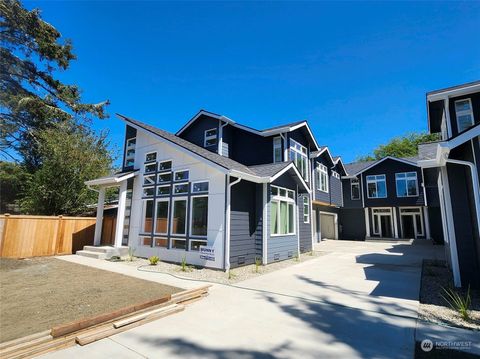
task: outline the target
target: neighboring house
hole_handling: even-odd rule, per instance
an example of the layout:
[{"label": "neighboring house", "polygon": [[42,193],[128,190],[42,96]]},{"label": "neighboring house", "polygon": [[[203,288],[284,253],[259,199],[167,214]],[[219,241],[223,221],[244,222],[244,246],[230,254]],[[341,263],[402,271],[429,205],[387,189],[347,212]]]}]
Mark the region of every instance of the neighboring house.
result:
[{"label": "neighboring house", "polygon": [[419,145],[420,165],[433,183],[437,183],[438,193],[436,200],[441,212],[443,234],[446,246],[448,260],[453,272],[455,285],[480,287],[480,213],[479,182],[480,170],[479,166],[480,152],[480,81],[426,93],[429,133],[441,133],[441,142]]},{"label": "neighboring house", "polygon": [[375,161],[346,164],[347,176],[342,177],[343,197],[343,207],[340,212],[340,219],[343,239],[406,238],[431,238],[430,227],[430,216],[426,206],[423,175],[421,169],[417,164],[417,158],[403,158],[388,157]]}]

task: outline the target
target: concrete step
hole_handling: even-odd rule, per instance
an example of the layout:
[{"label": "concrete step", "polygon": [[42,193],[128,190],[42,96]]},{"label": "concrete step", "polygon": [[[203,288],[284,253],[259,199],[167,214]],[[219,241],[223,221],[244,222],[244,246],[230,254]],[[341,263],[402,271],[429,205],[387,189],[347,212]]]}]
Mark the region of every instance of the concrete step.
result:
[{"label": "concrete step", "polygon": [[85,250],[80,250],[75,253],[78,255],[91,258],[100,259],[106,259],[108,254],[104,253],[91,251]]},{"label": "concrete step", "polygon": [[88,246],[84,246],[83,249],[84,250],[92,252],[106,253],[111,249],[114,247],[106,246],[92,246],[86,245]]},{"label": "concrete step", "polygon": [[[96,253],[102,256],[98,257],[104,259],[108,259],[114,256],[124,257],[128,255],[128,252],[129,248],[125,246],[120,247],[102,246],[84,246],[83,251],[92,253]],[[77,255],[78,254],[82,251],[77,251]],[[89,257],[93,257],[92,255],[88,255]]]}]

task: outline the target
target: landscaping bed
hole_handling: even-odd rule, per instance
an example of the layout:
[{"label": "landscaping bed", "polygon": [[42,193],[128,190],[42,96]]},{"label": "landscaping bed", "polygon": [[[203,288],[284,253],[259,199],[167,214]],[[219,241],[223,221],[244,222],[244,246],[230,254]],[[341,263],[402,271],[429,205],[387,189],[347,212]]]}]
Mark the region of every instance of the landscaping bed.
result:
[{"label": "landscaping bed", "polygon": [[23,260],[0,258],[0,343],[50,329],[54,326],[109,312],[181,291],[181,289],[72,263],[49,257],[42,257]]},{"label": "landscaping bed", "polygon": [[150,265],[149,260],[137,257],[133,257],[131,260],[127,259],[122,260],[123,264],[139,267],[140,270],[168,273],[176,276],[185,278],[205,281],[213,283],[232,284],[255,277],[290,266],[316,258],[329,253],[325,252],[315,251],[302,254],[297,258],[275,262],[264,266],[248,265],[231,269],[229,273],[219,270],[190,266],[184,266],[174,263],[168,263],[160,260],[156,265]]},{"label": "landscaping bed", "polygon": [[[447,296],[442,288],[453,288],[453,283],[452,274],[443,261],[425,260],[423,264],[419,312],[419,319],[430,322],[473,330],[480,330],[480,290],[470,290],[471,301],[470,320],[468,321],[464,320],[457,311],[453,310],[442,296]],[[454,290],[463,296],[467,293],[467,289],[456,289]]]}]

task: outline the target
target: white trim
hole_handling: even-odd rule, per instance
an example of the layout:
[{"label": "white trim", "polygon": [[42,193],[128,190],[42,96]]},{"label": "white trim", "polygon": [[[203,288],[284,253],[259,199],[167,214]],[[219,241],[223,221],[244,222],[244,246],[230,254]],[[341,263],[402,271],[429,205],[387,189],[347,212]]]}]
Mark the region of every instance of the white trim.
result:
[{"label": "white trim", "polygon": [[[270,187],[270,192],[273,188],[277,188],[277,195],[270,194],[270,206],[272,206],[272,202],[278,203],[277,209],[278,221],[279,224],[278,231],[280,231],[280,202],[286,202],[287,204],[287,221],[289,221],[289,215],[290,207],[288,204],[293,204],[294,211],[295,211],[295,207],[297,207],[297,213],[298,211],[298,202],[297,193],[293,190],[283,187],[272,185]],[[270,227],[270,237],[291,236],[297,234],[297,220],[298,215],[294,212],[293,216],[294,221],[293,222],[294,227],[292,232],[289,227],[290,232],[286,233],[275,233],[277,234],[272,233],[271,226]],[[280,195],[281,190],[285,190],[285,196]],[[293,193],[293,198],[289,197],[288,194],[289,192]],[[272,219],[270,216],[270,221]]]},{"label": "white trim", "polygon": [[[148,175],[155,174],[157,171],[157,164],[158,163],[154,162],[143,163],[143,170],[142,174],[144,175]],[[152,171],[147,172],[147,167],[152,167],[153,165],[154,170]]]},{"label": "white trim", "polygon": [[267,231],[268,231],[267,223],[268,209],[267,194],[267,190],[268,186],[267,183],[263,183],[262,185],[263,203],[263,207],[262,211],[263,215],[262,220],[262,261],[265,266],[268,262],[268,257],[267,253],[268,249]]},{"label": "white trim", "polygon": [[[399,198],[418,197],[420,192],[419,191],[418,179],[418,175],[416,171],[410,171],[408,172],[396,172],[395,175],[395,189],[397,198]],[[407,185],[408,178],[408,174],[410,174],[414,172],[415,176],[416,190],[416,194],[414,195],[409,195],[408,192],[408,183]],[[400,196],[398,192],[398,186],[397,181],[401,180],[405,181],[406,191],[406,195],[404,196]],[[397,176],[403,174],[405,174],[405,178],[397,178]],[[412,180],[412,178],[409,179]]]},{"label": "white trim", "polygon": [[98,192],[97,210],[96,213],[96,220],[94,236],[94,245],[98,247],[101,243],[102,229],[104,212],[105,192],[105,187],[101,187]]},{"label": "white trim", "polygon": [[[190,239],[192,239],[192,237],[197,238],[201,240],[207,240],[208,234],[208,209],[209,195],[207,194],[200,194],[198,195],[194,195],[190,196],[189,207],[190,207],[189,216],[189,221]],[[207,234],[203,235],[194,235],[192,232],[192,227],[193,223],[192,219],[193,209],[193,202],[195,198],[202,198],[204,197],[208,198],[207,199]]]},{"label": "white trim", "polygon": [[[295,159],[289,158],[297,167],[296,160],[297,157],[300,156],[301,163],[304,165],[305,176],[304,178],[302,173],[302,177],[308,182],[309,172],[310,171],[308,163],[309,161],[308,149],[297,141],[291,138],[289,140],[289,156],[292,151],[295,153]],[[297,146],[301,149],[297,149],[296,147]]]},{"label": "white trim", "polygon": [[[209,147],[217,145],[217,147],[219,142],[218,139],[218,128],[216,127],[214,128],[208,129],[204,131],[204,148]],[[207,141],[214,139],[215,139],[215,143],[213,144],[207,145]],[[210,131],[215,131],[215,133],[216,134],[207,136],[207,132],[209,132]],[[218,147],[217,149],[217,154],[218,152]]]},{"label": "white trim", "polygon": [[480,83],[475,83],[473,84],[458,88],[454,89],[447,89],[431,94],[427,94],[427,100],[430,101],[436,101],[441,100],[445,97],[456,97],[469,94],[471,93],[480,91]]},{"label": "white trim", "polygon": [[[153,235],[158,237],[159,236],[166,236],[168,235],[168,231],[170,219],[170,198],[158,198],[155,200],[154,207],[154,211],[153,222],[154,220],[153,229]],[[158,202],[167,202],[167,225],[166,232],[157,232],[157,208]]]},{"label": "white trim", "polygon": [[[164,172],[159,173],[155,176],[157,176],[156,181],[157,179],[157,184],[161,184],[168,183],[172,182],[173,176],[173,172],[171,171],[166,171]],[[160,176],[164,176],[166,175],[170,175],[170,180],[164,181],[160,181]]]},{"label": "white trim", "polygon": [[[279,163],[284,161],[282,161],[283,143],[282,138],[281,136],[277,136],[272,139],[273,145],[273,163]],[[280,161],[276,161],[275,156],[275,151],[278,146],[275,146],[279,144],[275,142],[277,141],[275,140],[279,140],[280,141],[280,145],[279,143],[281,157]]]},{"label": "white trim", "polygon": [[[159,197],[163,198],[164,196],[168,196],[172,195],[172,186],[169,184],[165,184],[167,185],[160,185],[156,186],[156,196]],[[170,189],[168,194],[159,194],[159,191],[157,191],[161,188],[166,188],[164,187],[169,187]]]},{"label": "white trim", "polygon": [[229,124],[233,124],[236,122],[232,120],[225,116],[216,114],[208,111],[202,110],[200,110],[197,114],[190,119],[175,135],[178,136],[202,115],[205,115],[212,118],[220,120]]},{"label": "white trim", "polygon": [[[143,176],[143,179],[142,186],[151,186],[156,184],[157,180],[157,175],[154,173],[150,174],[148,174]],[[148,183],[145,182],[147,181],[145,180],[153,178],[153,181],[151,181]]]},{"label": "white trim", "polygon": [[[190,173],[189,169],[181,169],[173,171],[173,182],[176,182],[189,181],[190,177]],[[176,177],[176,173],[187,172],[187,178],[178,179],[177,181]]]},{"label": "white trim", "polygon": [[[379,218],[378,226],[378,230],[379,231],[375,232],[375,216],[382,217],[380,216],[390,217],[391,225],[391,231],[394,236],[397,235],[395,238],[398,238],[398,229],[396,230],[395,231],[396,225],[396,224],[393,219],[392,207],[372,207],[371,209],[372,215],[373,229],[373,233],[380,236],[380,237],[384,237],[384,235],[382,232],[381,224],[381,220]],[[383,212],[375,213],[375,210],[387,210],[390,212]]]},{"label": "white trim", "polygon": [[[301,195],[302,199],[302,209],[303,223],[305,224],[309,224],[310,222],[310,209],[309,196],[303,195]],[[308,212],[307,217],[307,221],[305,221],[305,198],[307,201]]]},{"label": "white trim", "polygon": [[[388,198],[388,192],[386,178],[386,174],[376,174],[374,175],[367,175],[366,178],[366,188],[367,198],[370,199],[381,199]],[[368,177],[377,177],[378,176],[382,176],[384,177],[383,181],[385,182],[385,196],[380,197],[380,196],[375,197],[371,197],[369,194],[368,187],[369,182],[371,183],[375,183],[376,187],[376,191],[378,194],[378,182],[377,178],[373,181],[368,179]]]},{"label": "white trim", "polygon": [[394,238],[399,238],[398,228],[397,217],[397,211],[396,207],[392,207],[394,226]]},{"label": "white trim", "polygon": [[[317,190],[318,190],[325,193],[329,193],[329,180],[328,169],[325,165],[321,163],[317,163],[316,170],[318,174],[318,182],[316,181]],[[323,190],[322,188],[322,184],[325,184],[325,188]],[[324,182],[321,178],[325,179],[325,183],[322,182]]]},{"label": "white trim", "polygon": [[[471,98],[463,98],[465,99],[461,99],[454,101],[455,114],[456,118],[457,128],[457,133],[460,133],[466,130],[475,124],[474,115]],[[459,120],[459,116],[463,116],[466,115],[470,115],[471,117],[471,121],[470,126],[467,127],[461,130],[460,131]],[[468,101],[470,107],[469,110],[465,110],[457,111],[456,104],[462,101]]]},{"label": "white trim", "polygon": [[[422,207],[416,206],[401,206],[403,207],[399,207],[400,221],[401,229],[403,237],[404,235],[404,231],[403,227],[402,216],[413,216],[414,234],[415,239],[421,236],[421,237],[425,236],[425,225],[423,215]],[[420,217],[420,226],[421,231],[418,231],[416,220],[417,215],[421,216]],[[414,209],[418,211],[416,212],[410,212],[402,213],[403,208],[404,209]]]},{"label": "white trim", "polygon": [[355,176],[357,176],[362,173],[372,168],[386,160],[389,159],[407,164],[417,167],[420,167],[414,162],[390,156],[387,156],[363,169],[348,177]]},{"label": "white trim", "polygon": [[[185,182],[181,182],[175,183],[174,182],[172,192],[172,196],[176,196],[188,194],[189,186],[189,184],[186,180]],[[176,187],[180,186],[184,186],[185,184],[187,187],[187,191],[185,192],[176,193],[175,191]]]},{"label": "white trim", "polygon": [[227,235],[225,249],[225,259],[224,257],[225,269],[226,271],[230,270],[230,248],[231,230],[230,226],[231,226],[231,189],[234,185],[239,183],[243,179],[237,178],[234,182],[230,183],[230,175],[226,175],[227,184],[227,188],[226,199],[227,203],[226,214],[226,233]]},{"label": "white trim", "polygon": [[[182,237],[179,239],[185,240],[186,238],[187,232],[187,228],[188,222],[187,224],[188,206],[188,198],[187,196],[184,196],[180,197],[172,197],[171,205],[172,207],[170,221],[170,235],[176,237]],[[184,229],[185,233],[181,234],[177,233],[173,233],[173,227],[175,215],[174,210],[175,212],[175,202],[177,202],[178,201],[185,201],[185,224]]]},{"label": "white trim", "polygon": [[102,186],[115,186],[124,181],[133,177],[137,175],[137,172],[130,172],[123,175],[119,174],[117,175],[113,175],[109,177],[104,177],[87,181],[84,182],[85,185],[90,186],[97,185]]},{"label": "white trim", "polygon": [[114,244],[115,247],[121,247],[122,245],[124,230],[125,214],[126,204],[127,182],[123,181],[120,186],[119,191],[119,195],[117,211],[116,228]]},{"label": "white trim", "polygon": [[[158,161],[158,165],[157,170],[159,172],[165,173],[163,172],[172,172],[173,166],[173,160],[171,159],[166,159],[168,160],[164,160]],[[171,164],[170,168],[168,169],[160,169],[161,164],[166,163],[166,162],[170,162]]]},{"label": "white trim", "polygon": [[[192,181],[191,184],[190,192],[192,195],[197,194],[208,194],[210,187],[210,181],[208,180],[199,180],[195,181]],[[193,192],[194,184],[198,184],[199,183],[207,183],[208,187],[207,191]]]},{"label": "white trim", "polygon": [[369,213],[369,209],[365,207],[364,209],[365,217],[366,233],[366,237],[370,237],[371,236],[370,229]]},{"label": "white trim", "polygon": [[153,223],[155,212],[155,202],[154,198],[142,198],[142,206],[140,231],[140,235],[144,237],[147,233],[151,233],[145,230],[146,208],[148,200],[149,201],[151,201],[153,205],[152,212],[152,229],[153,227]]},{"label": "white trim", "polygon": [[319,224],[320,232],[319,230],[320,236],[320,241],[328,238],[322,238],[321,225],[321,215],[329,215],[334,217],[334,238],[332,239],[338,240],[338,214],[329,212],[319,211]]},{"label": "white trim", "polygon": [[[152,186],[148,186],[142,187],[142,198],[147,197],[147,198],[152,197],[156,196],[155,195],[155,187],[153,184]],[[153,194],[150,195],[146,194],[146,190],[150,190],[148,189],[153,189]]]},{"label": "white trim", "polygon": [[[360,190],[360,181],[357,176],[356,178],[351,178],[350,181],[350,196],[352,201],[356,201],[361,199]],[[352,187],[353,189],[353,184],[356,184],[358,187],[358,198],[353,198],[353,192]],[[352,183],[355,179],[356,183]]]},{"label": "white trim", "polygon": [[[144,163],[148,164],[153,163],[157,161],[158,152],[156,151],[152,151],[150,152],[146,152],[144,157],[145,157]],[[153,154],[155,154],[155,159],[153,160],[148,160],[147,162],[147,156],[151,154],[155,153]]]}]

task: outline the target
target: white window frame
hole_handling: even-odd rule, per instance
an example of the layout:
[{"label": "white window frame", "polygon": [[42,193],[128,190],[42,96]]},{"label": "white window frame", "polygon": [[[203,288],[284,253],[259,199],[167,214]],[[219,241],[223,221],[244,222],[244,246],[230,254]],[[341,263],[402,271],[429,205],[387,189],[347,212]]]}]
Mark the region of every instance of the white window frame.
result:
[{"label": "white window frame", "polygon": [[[273,163],[278,163],[283,161],[282,154],[283,156],[283,147],[281,135],[273,138]],[[275,153],[277,149],[280,149],[280,158],[278,161],[275,157]]]},{"label": "white window frame", "polygon": [[[316,179],[317,189],[318,190],[325,193],[329,193],[328,169],[324,164],[319,163],[317,163],[316,173],[317,177]],[[323,189],[322,184],[322,176],[325,180],[325,186]]]},{"label": "white window frame", "polygon": [[[157,157],[158,155],[157,151],[152,151],[150,152],[146,152],[145,155],[145,159],[144,163],[149,164],[150,164],[157,161]],[[153,160],[148,160],[147,162],[147,156],[151,154],[155,154],[155,159]]]},{"label": "white window frame", "polygon": [[[372,208],[372,233],[376,235],[384,236],[381,229],[381,221],[380,217],[383,216],[390,217],[391,231],[393,235],[395,232],[395,226],[393,213],[391,207],[374,207],[376,208]],[[374,217],[378,217],[378,231],[375,231],[375,224],[376,218]],[[385,212],[381,211],[383,210],[388,210]]]},{"label": "white window frame", "polygon": [[338,172],[334,171],[332,171],[332,176],[338,179],[340,179],[340,176]]},{"label": "white window frame", "polygon": [[[190,192],[193,194],[204,194],[209,193],[210,185],[210,181],[206,180],[201,180],[197,181],[191,182],[191,188]],[[194,185],[200,183],[207,183],[208,187],[207,191],[200,191],[194,192]]]},{"label": "white window frame", "polygon": [[[403,172],[395,173],[395,182],[396,194],[398,198],[416,197],[420,196],[419,195],[418,176],[416,171],[412,171],[408,172]],[[416,190],[416,194],[412,195],[408,195],[408,187],[407,182],[409,178],[406,176],[413,173],[415,176]],[[399,195],[398,190],[398,181],[400,180],[405,182],[406,190],[406,195],[404,196]],[[402,175],[400,174],[405,174],[405,178],[398,178],[398,175]],[[414,178],[410,178],[411,181]]]},{"label": "white window frame", "polygon": [[[180,182],[173,185],[172,195],[174,195],[176,196],[188,194],[188,182]],[[187,190],[186,192],[176,193],[175,190],[177,186],[187,186]]]},{"label": "white window frame", "polygon": [[[131,166],[127,166],[127,161],[131,159],[133,159],[133,162],[135,162],[136,143],[136,137],[134,137],[126,140],[125,151],[125,156],[124,165],[125,167],[129,167]],[[130,150],[132,146],[133,150],[133,151],[132,155],[128,156],[127,155],[129,148]],[[133,146],[129,144],[131,141],[135,141],[135,144],[134,142]]]},{"label": "white window frame", "polygon": [[[289,155],[291,150],[292,151],[296,153],[296,156],[300,156],[305,158],[305,177],[301,170],[303,169],[297,167],[298,170],[302,176],[306,183],[307,181],[308,183],[309,165],[308,152],[307,148],[299,143],[293,139],[290,138],[290,142],[289,153],[288,151]],[[290,158],[290,159],[296,166],[296,162],[295,159]]]},{"label": "white window frame", "polygon": [[[170,235],[176,237],[181,237],[177,239],[186,240],[188,222],[187,224],[188,206],[188,198],[187,196],[183,196],[181,197],[172,197],[171,206],[170,227]],[[183,234],[174,233],[173,231],[173,227],[175,215],[174,211],[175,209],[175,202],[177,202],[178,201],[185,201],[186,203],[185,218],[185,233]],[[172,239],[176,239],[178,238],[174,238]]]},{"label": "white window frame", "polygon": [[[421,237],[425,236],[425,225],[423,215],[421,209],[418,207],[399,207],[400,219],[403,216],[413,216],[414,228],[415,234],[415,238]],[[420,221],[421,231],[418,231],[416,220],[416,216],[420,216]],[[406,209],[415,209],[415,212],[407,212],[403,211]],[[400,220],[401,229],[403,236],[403,224],[402,220]]]},{"label": "white window frame", "polygon": [[[168,160],[163,160],[158,162],[158,166],[157,171],[161,173],[167,172],[171,172],[173,167],[173,161],[170,159],[166,159]],[[161,164],[165,163],[167,162],[171,162],[171,165],[169,169],[160,169]]]},{"label": "white window frame", "polygon": [[[142,197],[151,198],[149,197],[154,197],[155,195],[155,186],[146,186],[142,188]],[[151,195],[147,195],[146,196],[145,191],[149,189],[153,189],[153,194]]]},{"label": "white window frame", "polygon": [[[173,181],[176,182],[185,182],[189,181],[190,177],[189,169],[183,169],[181,170],[177,170],[173,172]],[[187,172],[187,177],[186,179],[182,179],[178,180],[176,178],[176,174],[181,172]]]},{"label": "white window frame", "polygon": [[192,196],[191,195],[189,203],[190,201],[189,208],[190,206],[189,217],[190,221],[189,222],[189,229],[190,237],[193,238],[205,239],[206,240],[208,236],[208,222],[209,218],[208,213],[208,207],[207,208],[207,235],[201,236],[203,235],[193,235],[192,232],[193,220],[192,222],[193,216],[192,218],[193,212],[193,202],[194,198],[199,198],[206,197],[208,202],[207,201],[207,206],[209,201],[209,197],[207,193],[203,195],[198,195]]},{"label": "white window frame", "polygon": [[[310,207],[309,203],[308,196],[304,195],[305,196],[302,196],[303,215],[303,222],[306,223],[310,223]],[[306,204],[305,202],[306,200]]]},{"label": "white window frame", "polygon": [[[282,234],[275,234],[271,232],[271,223],[270,226],[270,237],[276,237],[296,235],[296,210],[295,195],[295,191],[282,187],[275,186],[271,185],[270,188],[277,188],[277,195],[271,195],[270,202],[270,206],[274,202],[278,202],[277,209],[277,213],[279,221],[280,219],[280,204],[282,201],[287,203],[287,221],[289,217],[288,214],[290,207],[288,203],[293,204],[293,232],[286,233]],[[280,190],[285,190],[285,196],[280,196]],[[289,197],[287,193],[293,193],[293,198]],[[279,227],[280,229],[280,222]],[[271,217],[270,220],[271,222]]]},{"label": "white window frame", "polygon": [[[456,117],[457,127],[457,132],[459,133],[464,131],[474,125],[475,122],[471,98],[466,98],[464,99],[456,100],[454,104]],[[458,121],[459,116],[464,116],[466,115],[470,115],[471,117],[471,122],[470,126],[467,127],[460,130],[460,126],[459,119]],[[456,103],[459,102],[469,101],[470,110],[465,110],[457,111],[456,107]]]},{"label": "white window frame", "polygon": [[[154,209],[154,224],[153,228],[154,232],[153,231],[154,236],[157,236],[168,235],[168,231],[170,219],[170,199],[168,198],[158,198],[160,199],[156,199]],[[160,202],[167,202],[167,231],[165,232],[157,232],[157,203],[159,203]]]},{"label": "white window frame", "polygon": [[[148,202],[151,201],[153,204],[152,217],[152,221],[154,220],[155,212],[155,203],[154,198],[150,198],[146,199],[143,199],[142,201],[143,203],[142,208],[141,223],[141,227],[140,225],[141,231],[140,236],[142,237],[146,237],[146,233],[147,234],[151,235],[151,232],[147,232],[145,231],[146,207]],[[153,227],[153,222],[152,224],[152,229]]]},{"label": "white window frame", "polygon": [[[360,183],[360,182],[358,178],[354,178],[350,179],[350,186],[351,200],[359,200],[361,199],[361,195],[360,188],[361,190]],[[358,187],[358,198],[354,198],[353,195],[353,185],[357,185]],[[352,182],[355,181],[357,182]]]},{"label": "white window frame", "polygon": [[[370,175],[366,176],[366,186],[367,198],[370,199],[380,199],[387,198],[388,196],[388,190],[386,180],[386,175],[384,174],[378,174],[376,175]],[[378,182],[383,180],[377,179],[378,176],[384,176],[383,181],[385,182],[385,196],[379,197],[381,196],[372,197],[369,195],[368,186],[369,183],[375,183],[376,188],[376,192],[378,195]],[[369,177],[374,177],[376,178],[372,180],[371,178],[369,181]]]},{"label": "white window frame", "polygon": [[[143,174],[146,175],[156,174],[157,170],[157,168],[156,163],[152,161],[144,164],[144,169]],[[147,173],[145,168],[153,166],[155,168],[154,171],[148,172]]]},{"label": "white window frame", "polygon": [[[173,187],[169,184],[165,185],[161,185],[156,187],[157,189],[156,193],[157,197],[171,196],[170,195],[172,194],[172,190],[171,187]],[[160,188],[164,188],[166,187],[170,187],[170,190],[168,194],[160,194],[159,191]]]},{"label": "white window frame", "polygon": [[[155,185],[156,181],[156,175],[154,172],[153,174],[149,174],[144,176],[143,179],[144,179],[143,186],[148,186]],[[147,179],[149,183],[146,183],[146,181]],[[153,180],[150,179],[153,178]]]},{"label": "white window frame", "polygon": [[[157,182],[158,184],[171,183],[173,179],[173,172],[162,172],[157,174]],[[171,176],[169,181],[160,181],[160,176],[163,176],[168,174],[172,175]]]},{"label": "white window frame", "polygon": [[[218,145],[218,137],[217,139],[218,132],[218,128],[212,128],[204,131],[204,147],[211,147],[217,145]],[[215,143],[213,144],[207,145],[207,141],[211,140],[214,139],[215,139]],[[207,136],[207,132],[212,131],[214,130],[216,134]]]}]

